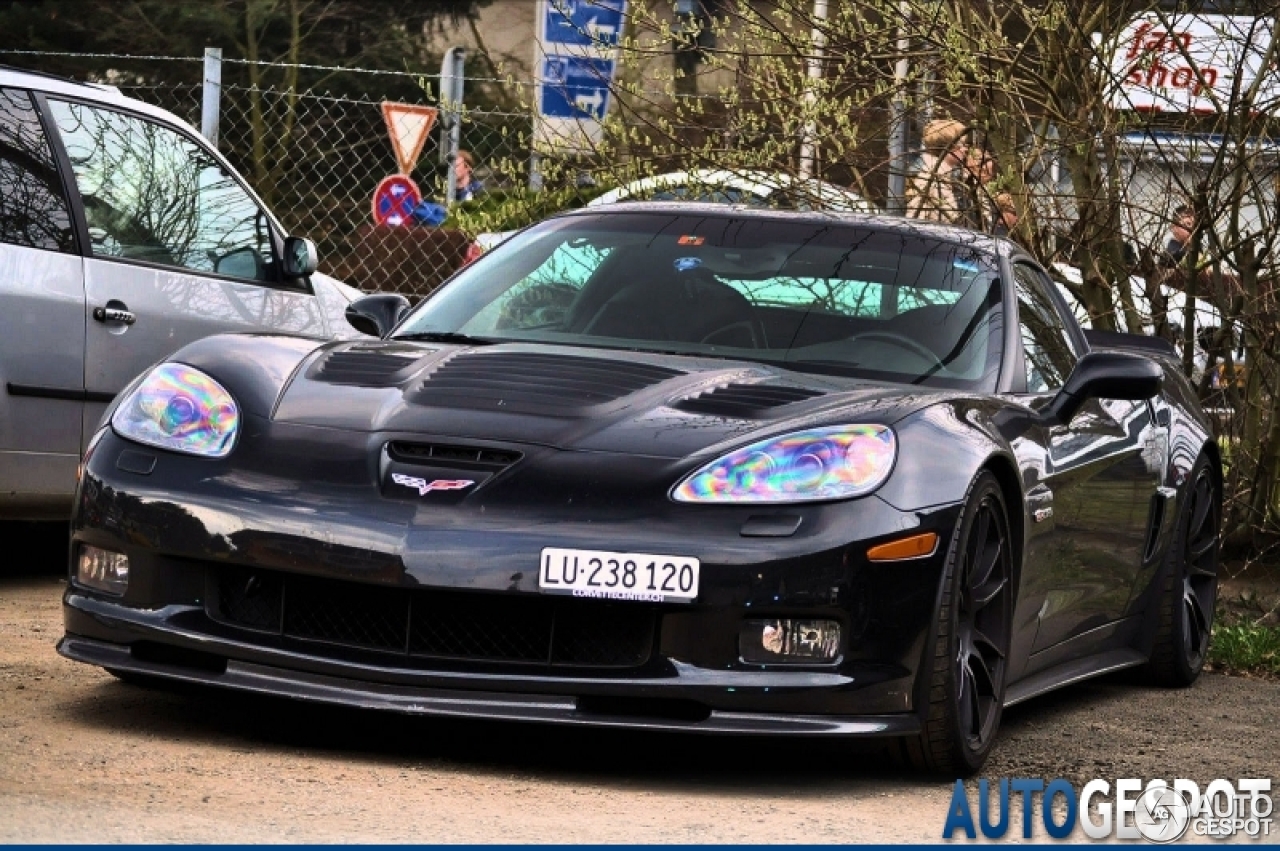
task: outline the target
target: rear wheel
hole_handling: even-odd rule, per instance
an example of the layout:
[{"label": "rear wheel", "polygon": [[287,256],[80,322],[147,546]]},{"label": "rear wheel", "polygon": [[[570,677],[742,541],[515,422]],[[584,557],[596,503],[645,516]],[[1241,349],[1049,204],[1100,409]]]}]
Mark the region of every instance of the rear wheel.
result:
[{"label": "rear wheel", "polygon": [[933,651],[927,658],[929,683],[927,716],[921,736],[899,742],[900,754],[912,767],[953,777],[970,775],[980,768],[994,743],[1002,711],[1011,626],[1013,558],[1007,513],[1000,488],[992,473],[985,471],[974,480],[951,543],[944,575]]},{"label": "rear wheel", "polygon": [[1221,507],[1216,484],[1208,459],[1202,455],[1193,469],[1179,510],[1178,523],[1164,563],[1157,601],[1157,622],[1155,643],[1147,671],[1153,681],[1164,686],[1185,687],[1194,682],[1206,662],[1217,595]]}]

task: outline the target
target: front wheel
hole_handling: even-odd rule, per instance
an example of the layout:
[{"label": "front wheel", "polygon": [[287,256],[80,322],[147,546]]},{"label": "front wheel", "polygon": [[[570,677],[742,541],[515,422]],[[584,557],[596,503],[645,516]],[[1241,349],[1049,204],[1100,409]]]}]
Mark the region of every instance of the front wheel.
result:
[{"label": "front wheel", "polygon": [[920,676],[928,677],[928,714],[920,737],[899,742],[899,755],[914,768],[951,777],[972,775],[982,766],[995,740],[1002,712],[1011,627],[1012,605],[1013,552],[1004,498],[996,478],[985,470],[972,483],[947,556],[937,614],[936,637]]}]

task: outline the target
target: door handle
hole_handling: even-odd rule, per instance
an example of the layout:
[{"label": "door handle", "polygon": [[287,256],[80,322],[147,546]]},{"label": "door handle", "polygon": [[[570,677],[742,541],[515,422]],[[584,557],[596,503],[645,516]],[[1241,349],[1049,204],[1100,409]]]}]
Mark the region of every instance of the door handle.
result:
[{"label": "door handle", "polygon": [[130,326],[136,322],[136,316],[133,312],[126,309],[111,307],[95,307],[93,311],[93,318],[100,322],[119,322]]}]

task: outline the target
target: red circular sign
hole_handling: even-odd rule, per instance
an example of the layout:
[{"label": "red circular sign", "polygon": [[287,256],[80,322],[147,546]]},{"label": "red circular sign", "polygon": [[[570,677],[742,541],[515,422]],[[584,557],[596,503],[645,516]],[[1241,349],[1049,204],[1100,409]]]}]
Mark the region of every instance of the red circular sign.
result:
[{"label": "red circular sign", "polygon": [[372,215],[376,224],[383,225],[398,226],[411,223],[413,210],[421,201],[421,194],[417,185],[407,176],[396,174],[385,178],[377,185],[372,200]]}]

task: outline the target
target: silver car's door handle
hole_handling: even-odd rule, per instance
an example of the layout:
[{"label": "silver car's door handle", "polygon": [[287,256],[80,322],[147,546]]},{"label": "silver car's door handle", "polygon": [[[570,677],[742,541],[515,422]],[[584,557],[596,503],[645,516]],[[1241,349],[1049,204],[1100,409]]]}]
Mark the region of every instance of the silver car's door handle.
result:
[{"label": "silver car's door handle", "polygon": [[136,322],[136,317],[133,312],[125,309],[110,307],[96,307],[93,311],[93,318],[100,322],[119,322],[130,326]]}]

